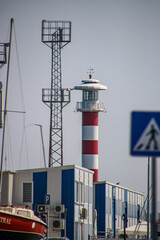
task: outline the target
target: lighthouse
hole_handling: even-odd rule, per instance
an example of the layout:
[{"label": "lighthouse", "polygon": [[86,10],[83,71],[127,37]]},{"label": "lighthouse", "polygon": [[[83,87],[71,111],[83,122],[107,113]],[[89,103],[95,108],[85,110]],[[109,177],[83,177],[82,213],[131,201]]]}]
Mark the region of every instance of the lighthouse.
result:
[{"label": "lighthouse", "polygon": [[91,170],[94,171],[94,182],[98,182],[98,114],[99,112],[103,112],[105,111],[104,104],[100,102],[98,97],[100,89],[101,90],[105,90],[108,88],[104,85],[100,84],[100,80],[92,79],[92,75],[90,74],[88,79],[82,80],[81,84],[74,87],[75,90],[81,90],[82,92],[82,102],[77,102],[76,104],[76,108],[77,112],[82,112],[82,166]]}]

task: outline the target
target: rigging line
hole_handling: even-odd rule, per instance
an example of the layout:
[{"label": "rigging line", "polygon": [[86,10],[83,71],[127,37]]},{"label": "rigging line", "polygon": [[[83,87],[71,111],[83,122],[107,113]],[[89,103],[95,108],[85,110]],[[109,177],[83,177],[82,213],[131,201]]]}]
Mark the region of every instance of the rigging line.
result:
[{"label": "rigging line", "polygon": [[[16,32],[15,25],[13,29],[14,29],[15,46],[16,48],[16,54],[18,66],[18,71],[19,79],[18,77],[20,86],[20,92],[22,104],[22,108],[25,113],[25,105],[24,94],[22,80],[22,76],[21,72],[20,63],[18,49],[17,41]],[[24,125],[25,127],[25,116],[23,116]]]},{"label": "rigging line", "polygon": [[21,166],[22,152],[23,148],[24,136],[24,128],[23,131],[22,137],[20,150],[19,161],[19,171]]},{"label": "rigging line", "polygon": [[10,127],[8,119],[8,115],[6,120],[7,126],[7,136],[6,143],[5,143],[8,147],[5,152],[6,156],[7,154],[8,156],[7,155],[8,167],[9,165],[8,170],[13,170],[14,168],[14,161],[12,161],[13,159],[12,143],[11,138],[11,134]]},{"label": "rigging line", "polygon": [[23,146],[24,140],[26,143],[26,152],[28,167],[29,165],[29,159],[28,155],[29,157],[28,151],[29,153],[28,149],[28,145],[26,133],[26,128],[27,128],[34,125],[35,124],[29,124],[25,126],[24,125],[22,137],[20,150],[19,159],[19,169],[20,171],[22,160],[22,156]]},{"label": "rigging line", "polygon": [[22,158],[23,146],[24,141],[25,141],[26,149],[27,165],[28,163],[27,167],[29,168],[29,156],[28,151],[29,153],[28,148],[28,146],[26,132],[26,127],[24,127],[23,130],[22,138],[21,143],[20,153],[19,158],[19,171],[21,167],[22,160],[23,156]]},{"label": "rigging line", "polygon": [[[21,99],[22,107],[22,108],[25,113],[25,105],[24,94],[22,80],[22,76],[21,72],[20,63],[18,49],[17,39],[16,34],[16,30],[14,25],[14,34],[15,40],[16,54],[18,66],[18,73],[19,77],[18,80],[19,78],[20,90]],[[20,163],[19,168],[21,164],[22,153],[23,147],[23,141],[25,141],[26,148],[26,152],[27,162],[29,166],[28,148],[28,146],[27,139],[25,126],[26,118],[25,114],[23,114],[23,125],[24,129],[22,139],[22,143],[20,153]]]},{"label": "rigging line", "polygon": [[28,152],[29,154],[28,148],[28,144],[27,139],[26,128],[25,131],[25,136],[24,134],[25,140],[26,148],[27,162],[27,167],[29,170],[29,156]]}]

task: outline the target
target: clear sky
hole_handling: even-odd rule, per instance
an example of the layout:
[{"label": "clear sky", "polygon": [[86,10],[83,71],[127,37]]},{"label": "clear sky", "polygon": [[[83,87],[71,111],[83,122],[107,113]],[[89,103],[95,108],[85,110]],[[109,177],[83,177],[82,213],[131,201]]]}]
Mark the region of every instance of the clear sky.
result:
[{"label": "clear sky", "polygon": [[[141,192],[146,192],[147,186],[147,157],[131,157],[129,153],[130,137],[130,113],[134,110],[159,111],[160,107],[160,10],[160,0],[154,0],[81,0],[0,0],[0,42],[8,42],[10,19],[15,18],[9,88],[8,109],[26,111],[25,114],[8,113],[6,137],[6,148],[5,153],[6,159],[5,168],[10,169],[34,168],[43,167],[43,158],[40,134],[40,129],[33,124],[42,124],[45,144],[46,155],[48,160],[49,130],[49,109],[42,101],[42,88],[50,88],[51,70],[51,50],[41,42],[41,28],[42,20],[68,20],[72,22],[72,41],[62,50],[62,83],[64,88],[72,88],[88,76],[87,72],[91,66],[94,70],[93,77],[108,87],[108,90],[100,93],[100,100],[104,102],[106,109],[106,113],[99,113],[99,180],[104,180],[114,183],[120,182],[122,186]],[[81,93],[72,90],[71,103],[63,110],[64,154],[64,165],[72,164],[81,165],[81,114],[74,112],[77,101],[81,101]],[[0,71],[0,80],[5,88],[6,74],[6,65]],[[158,182],[160,183],[160,176]]]}]

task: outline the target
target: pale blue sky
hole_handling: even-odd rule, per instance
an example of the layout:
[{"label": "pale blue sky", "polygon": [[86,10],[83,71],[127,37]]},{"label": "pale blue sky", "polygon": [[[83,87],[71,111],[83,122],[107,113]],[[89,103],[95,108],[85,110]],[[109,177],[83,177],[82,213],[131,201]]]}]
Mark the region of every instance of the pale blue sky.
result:
[{"label": "pale blue sky", "polygon": [[[41,100],[41,89],[50,87],[51,70],[51,50],[41,42],[41,20],[70,20],[72,24],[72,42],[62,50],[62,69],[63,77],[62,81],[63,87],[71,88],[80,83],[83,78],[87,78],[87,72],[90,67],[95,68],[93,77],[100,80],[102,84],[107,85],[108,90],[100,93],[100,99],[104,102],[107,113],[99,113],[99,180],[106,180],[113,183],[120,182],[121,185],[140,192],[146,192],[147,184],[147,158],[130,157],[129,153],[130,131],[130,113],[134,110],[160,110],[160,11],[160,1],[152,0],[84,0],[80,1],[74,0],[0,0],[0,42],[8,41],[10,18],[13,17],[15,21],[16,40],[13,36],[13,46],[9,90],[8,109],[26,111],[25,118],[27,145],[25,139],[23,148],[21,143],[23,134],[24,114],[8,114],[8,127],[6,140],[8,145],[6,150],[7,160],[7,168],[36,168],[44,166],[39,128],[31,124],[38,123],[43,125],[46,154],[48,159],[49,127],[49,109]],[[76,91],[72,91],[71,103],[63,110],[64,136],[64,165],[72,164],[81,165],[81,114],[74,112],[77,101],[81,101],[81,94]],[[0,80],[5,84],[6,71],[6,66],[0,70]],[[16,50],[16,41],[18,49],[20,68],[19,74]],[[23,97],[25,104],[22,104],[22,87],[24,92]],[[14,163],[10,164],[13,159]]]}]

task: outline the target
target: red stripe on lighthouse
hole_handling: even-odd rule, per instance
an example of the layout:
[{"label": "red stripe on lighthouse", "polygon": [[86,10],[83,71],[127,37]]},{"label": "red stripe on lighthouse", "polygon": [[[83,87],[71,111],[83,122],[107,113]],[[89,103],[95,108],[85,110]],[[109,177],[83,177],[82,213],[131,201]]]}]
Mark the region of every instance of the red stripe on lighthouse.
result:
[{"label": "red stripe on lighthouse", "polygon": [[83,140],[82,143],[82,154],[98,154],[98,140]]},{"label": "red stripe on lighthouse", "polygon": [[98,112],[83,112],[82,117],[82,125],[85,126],[98,126]]},{"label": "red stripe on lighthouse", "polygon": [[93,180],[94,182],[98,182],[98,169],[89,169],[93,171],[94,171]]}]

